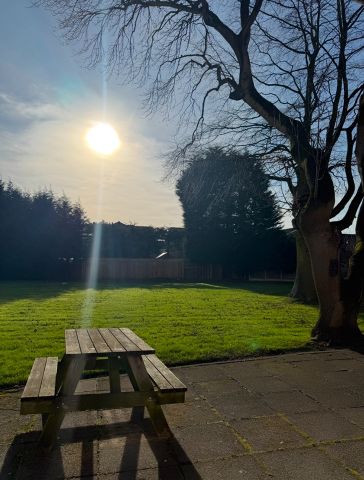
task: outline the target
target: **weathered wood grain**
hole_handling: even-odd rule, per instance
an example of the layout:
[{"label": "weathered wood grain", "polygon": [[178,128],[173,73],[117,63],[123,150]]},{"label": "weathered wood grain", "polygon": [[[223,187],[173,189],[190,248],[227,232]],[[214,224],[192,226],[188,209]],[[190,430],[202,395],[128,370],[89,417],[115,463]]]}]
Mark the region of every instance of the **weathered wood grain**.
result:
[{"label": "weathered wood grain", "polygon": [[42,382],[44,371],[46,365],[47,357],[43,357],[41,358],[37,358],[35,359],[29,376],[21,398],[36,398],[38,397]]},{"label": "weathered wood grain", "polygon": [[101,335],[98,329],[94,328],[90,329],[88,329],[88,332],[93,343],[96,349],[97,353],[107,353],[111,351],[109,347]]},{"label": "weathered wood grain", "polygon": [[82,352],[81,351],[77,336],[76,331],[75,329],[69,329],[65,330],[65,336],[66,354],[72,355],[73,354],[79,354]]},{"label": "weathered wood grain", "polygon": [[58,362],[58,357],[49,357],[46,359],[46,363],[42,380],[41,386],[39,392],[39,397],[54,397],[56,389],[56,382]]},{"label": "weathered wood grain", "polygon": [[122,332],[120,328],[111,328],[110,330],[112,333],[123,346],[127,352],[141,352],[141,350],[138,345],[137,345],[129,338]]},{"label": "weathered wood grain", "polygon": [[107,344],[111,351],[112,352],[123,352],[127,351],[125,349],[111,332],[110,329],[104,328],[100,328],[99,331],[102,336],[104,340]]},{"label": "weathered wood grain", "polygon": [[156,351],[142,339],[131,330],[127,328],[121,328],[120,331],[128,337],[132,342],[138,346],[143,353],[153,353]]},{"label": "weathered wood grain", "polygon": [[97,352],[95,347],[89,334],[87,329],[77,329],[76,332],[82,354],[92,354]]},{"label": "weathered wood grain", "polygon": [[160,373],[167,380],[174,390],[179,391],[186,391],[187,388],[173,373],[157,356],[152,354],[153,355],[146,355],[146,361],[151,363]]}]

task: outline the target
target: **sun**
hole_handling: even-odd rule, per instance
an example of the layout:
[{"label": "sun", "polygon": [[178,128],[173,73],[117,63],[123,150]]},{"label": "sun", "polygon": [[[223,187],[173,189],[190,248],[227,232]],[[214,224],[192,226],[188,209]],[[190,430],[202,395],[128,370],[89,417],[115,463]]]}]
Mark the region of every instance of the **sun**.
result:
[{"label": "sun", "polygon": [[116,151],[120,146],[121,143],[117,132],[111,125],[107,123],[103,123],[99,122],[89,129],[86,134],[86,141],[89,147],[96,152],[103,155],[110,155]]}]

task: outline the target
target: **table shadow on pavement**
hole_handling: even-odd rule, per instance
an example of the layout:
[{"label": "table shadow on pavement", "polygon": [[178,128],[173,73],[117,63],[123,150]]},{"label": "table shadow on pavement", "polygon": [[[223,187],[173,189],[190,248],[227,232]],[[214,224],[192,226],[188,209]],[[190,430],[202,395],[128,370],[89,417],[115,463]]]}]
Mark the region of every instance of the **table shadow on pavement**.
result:
[{"label": "table shadow on pavement", "polygon": [[[23,433],[16,435],[6,452],[0,475],[0,480],[31,480],[35,479],[39,480],[58,479],[105,476],[111,475],[115,478],[133,480],[138,478],[138,471],[145,470],[152,470],[156,472],[156,478],[163,480],[171,479],[178,480],[184,478],[182,467],[189,466],[189,480],[202,480],[200,476],[182,447],[174,436],[161,439],[154,434],[149,418],[128,423],[124,422],[103,425],[62,428],[57,443],[51,451],[47,452],[38,445],[40,431]],[[100,447],[103,442],[107,448],[108,442],[116,441],[116,446],[104,449],[104,462],[100,461]],[[155,458],[143,458],[148,455]]]}]

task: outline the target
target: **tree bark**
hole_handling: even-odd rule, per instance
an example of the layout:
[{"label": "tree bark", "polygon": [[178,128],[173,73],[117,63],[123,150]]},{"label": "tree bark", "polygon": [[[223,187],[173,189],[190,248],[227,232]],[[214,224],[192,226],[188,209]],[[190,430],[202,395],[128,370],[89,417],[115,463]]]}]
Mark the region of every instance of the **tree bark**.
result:
[{"label": "tree bark", "polygon": [[290,296],[305,303],[314,304],[312,303],[317,303],[317,295],[313,278],[310,258],[308,250],[303,237],[299,230],[297,228],[295,232],[296,246],[296,269],[295,280]]},{"label": "tree bark", "polygon": [[[309,253],[313,278],[318,299],[320,312],[318,320],[312,331],[312,336],[317,340],[338,344],[352,342],[360,333],[354,320],[350,323],[347,319],[340,268],[340,234],[334,225],[329,222],[335,201],[335,193],[331,177],[323,161],[319,156],[320,152],[309,152],[305,159],[300,175],[300,182],[296,199],[297,207],[296,223],[303,237]],[[322,165],[322,171],[317,171],[317,165]]]},{"label": "tree bark", "polygon": [[[349,264],[349,269],[347,277],[343,282],[344,313],[345,317],[345,321],[349,329],[356,333],[359,338],[361,334],[357,324],[357,320],[364,293],[364,202],[362,201],[357,220],[356,229],[356,242],[353,254],[350,259]],[[361,188],[364,193],[364,95],[362,95],[360,100],[358,117],[357,140],[355,152],[356,155],[358,168],[361,180]]]},{"label": "tree bark", "polygon": [[[305,173],[307,181],[306,192],[302,189],[303,197],[310,190],[310,196],[305,206],[298,210],[296,221],[302,233],[310,255],[312,271],[320,308],[320,316],[312,332],[313,336],[318,340],[323,340],[331,343],[345,345],[361,344],[363,337],[357,323],[359,311],[364,291],[364,203],[362,203],[358,216],[356,230],[356,245],[350,261],[347,279],[341,279],[339,264],[340,244],[339,235],[334,225],[329,222],[334,202],[334,192],[331,178],[328,172],[316,173],[316,180],[314,193],[310,184],[310,178],[315,178],[309,173],[315,163],[313,158],[307,160]],[[363,191],[364,191],[364,94],[361,99],[359,108],[356,153],[357,162]]]},{"label": "tree bark", "polygon": [[338,236],[329,222],[325,212],[327,210],[324,206],[320,206],[303,214],[301,218],[301,225],[306,244],[308,248],[310,256],[313,277],[319,303],[320,312],[318,321],[312,331],[312,335],[319,340],[329,341],[333,335],[337,335],[333,331],[341,327],[342,319],[341,284],[339,265],[339,245]]}]

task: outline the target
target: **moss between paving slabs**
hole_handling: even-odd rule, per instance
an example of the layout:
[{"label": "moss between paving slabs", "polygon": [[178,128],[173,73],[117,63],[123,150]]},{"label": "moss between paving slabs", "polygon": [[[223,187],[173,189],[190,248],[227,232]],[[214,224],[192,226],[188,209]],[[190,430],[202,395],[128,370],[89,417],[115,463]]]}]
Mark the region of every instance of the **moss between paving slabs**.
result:
[{"label": "moss between paving slabs", "polygon": [[[172,364],[240,357],[265,352],[301,348],[309,341],[310,330],[317,317],[317,308],[296,303],[287,297],[290,288],[289,284],[242,284],[238,285],[182,284],[165,283],[129,285],[123,284],[107,284],[99,286],[96,291],[87,290],[80,284],[67,284],[30,282],[22,283],[0,283],[0,326],[1,330],[0,371],[0,385],[8,385],[26,381],[35,356],[57,355],[61,356],[64,349],[64,332],[65,328],[118,326],[131,328],[157,349],[157,354],[167,363]],[[85,307],[85,298],[89,303]]]}]

